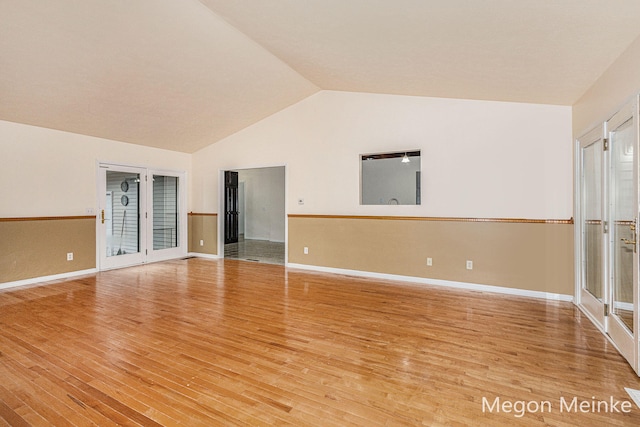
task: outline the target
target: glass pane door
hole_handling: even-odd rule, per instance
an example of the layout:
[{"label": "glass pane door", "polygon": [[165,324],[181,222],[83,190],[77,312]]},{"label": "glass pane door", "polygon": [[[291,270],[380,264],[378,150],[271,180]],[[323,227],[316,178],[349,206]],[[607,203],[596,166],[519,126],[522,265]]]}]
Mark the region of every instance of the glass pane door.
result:
[{"label": "glass pane door", "polygon": [[107,257],[138,253],[140,253],[140,229],[139,212],[140,174],[128,172],[112,171],[106,171],[108,205],[105,206],[108,213],[109,223],[107,230],[107,244],[106,253]]},{"label": "glass pane door", "polygon": [[179,237],[179,221],[178,208],[179,204],[178,193],[178,177],[173,176],[153,175],[153,250],[158,250],[178,247]]},{"label": "glass pane door", "polygon": [[137,264],[143,262],[144,223],[141,219],[141,213],[144,207],[145,191],[143,183],[145,170],[143,169],[105,165],[100,165],[100,192],[101,196],[99,225],[100,229],[100,269],[114,268]]},{"label": "glass pane door", "polygon": [[628,120],[612,133],[611,190],[611,218],[614,225],[613,230],[613,273],[613,306],[612,313],[617,315],[628,329],[633,333],[633,262],[635,245],[635,221],[636,211],[634,204],[633,160],[634,156],[632,120]]},{"label": "glass pane door", "polygon": [[187,229],[185,208],[186,204],[186,194],[184,190],[185,174],[183,173],[154,170],[149,170],[149,194],[148,205],[150,209],[148,215],[148,224],[149,228],[147,245],[148,249],[147,261],[158,261],[182,257],[187,254]]},{"label": "glass pane door", "polygon": [[607,122],[609,138],[609,217],[611,228],[609,244],[610,262],[609,290],[610,296],[610,314],[608,332],[622,353],[637,371],[637,345],[636,322],[638,278],[638,261],[636,232],[638,209],[637,133],[637,104],[624,109]]},{"label": "glass pane door", "polygon": [[583,307],[594,319],[602,329],[606,330],[604,308],[605,301],[604,286],[604,250],[603,191],[603,177],[602,173],[604,152],[602,128],[595,130],[580,138],[580,184],[580,240],[581,252],[580,277],[581,293],[580,300]]}]

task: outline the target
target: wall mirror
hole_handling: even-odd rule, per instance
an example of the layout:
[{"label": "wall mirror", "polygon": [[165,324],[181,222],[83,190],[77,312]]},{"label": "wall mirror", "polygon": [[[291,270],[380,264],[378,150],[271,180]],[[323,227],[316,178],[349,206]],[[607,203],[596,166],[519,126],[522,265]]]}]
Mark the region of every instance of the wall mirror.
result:
[{"label": "wall mirror", "polygon": [[361,154],[361,205],[421,205],[421,190],[420,186],[421,176],[421,155],[419,150],[370,154]]}]

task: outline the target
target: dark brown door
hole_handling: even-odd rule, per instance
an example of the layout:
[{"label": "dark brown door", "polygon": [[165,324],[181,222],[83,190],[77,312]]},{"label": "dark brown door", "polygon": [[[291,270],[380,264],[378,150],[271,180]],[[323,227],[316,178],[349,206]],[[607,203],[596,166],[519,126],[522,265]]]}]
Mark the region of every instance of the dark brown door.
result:
[{"label": "dark brown door", "polygon": [[238,222],[238,173],[231,171],[225,171],[225,244],[238,242],[239,225]]}]

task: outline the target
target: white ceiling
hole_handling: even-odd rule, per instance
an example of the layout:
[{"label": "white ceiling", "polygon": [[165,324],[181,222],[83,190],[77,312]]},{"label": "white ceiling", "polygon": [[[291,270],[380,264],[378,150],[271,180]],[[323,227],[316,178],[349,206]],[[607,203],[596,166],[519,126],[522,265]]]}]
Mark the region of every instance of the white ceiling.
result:
[{"label": "white ceiling", "polygon": [[442,97],[572,105],[640,33],[640,0],[157,0],[0,0],[0,119],[192,153],[323,89]]}]

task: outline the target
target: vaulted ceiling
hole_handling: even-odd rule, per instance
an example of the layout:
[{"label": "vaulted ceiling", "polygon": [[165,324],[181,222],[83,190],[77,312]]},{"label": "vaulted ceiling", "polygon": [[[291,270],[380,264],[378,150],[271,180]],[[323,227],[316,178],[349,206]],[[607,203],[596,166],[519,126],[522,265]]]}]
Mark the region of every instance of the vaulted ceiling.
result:
[{"label": "vaulted ceiling", "polygon": [[0,119],[184,152],[195,152],[321,90],[332,90],[567,105],[572,105],[640,33],[640,0],[184,0],[0,0]]}]

